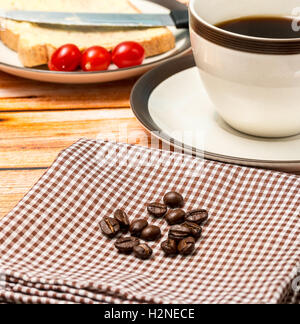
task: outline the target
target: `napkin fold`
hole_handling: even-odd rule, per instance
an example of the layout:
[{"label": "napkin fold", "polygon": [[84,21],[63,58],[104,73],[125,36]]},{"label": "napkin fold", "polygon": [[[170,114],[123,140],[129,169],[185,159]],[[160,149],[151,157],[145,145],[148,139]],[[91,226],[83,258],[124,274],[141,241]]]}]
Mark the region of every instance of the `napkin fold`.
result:
[{"label": "napkin fold", "polygon": [[[300,298],[292,289],[300,268],[300,177],[276,172],[243,167],[203,160],[187,155],[123,144],[82,139],[61,153],[46,173],[14,209],[0,221],[0,298],[2,302],[41,303],[268,303],[296,302]],[[160,248],[160,244],[167,236],[168,226],[163,219],[154,219],[147,215],[146,207],[149,202],[160,201],[165,193],[172,190],[180,191],[185,198],[185,209],[204,208],[210,212],[210,218],[193,256],[166,258]],[[154,251],[152,259],[145,261],[120,254],[114,248],[113,241],[103,236],[99,228],[99,221],[105,216],[111,216],[117,208],[124,208],[131,219],[147,218],[162,229],[163,237],[159,242],[149,243]]]}]

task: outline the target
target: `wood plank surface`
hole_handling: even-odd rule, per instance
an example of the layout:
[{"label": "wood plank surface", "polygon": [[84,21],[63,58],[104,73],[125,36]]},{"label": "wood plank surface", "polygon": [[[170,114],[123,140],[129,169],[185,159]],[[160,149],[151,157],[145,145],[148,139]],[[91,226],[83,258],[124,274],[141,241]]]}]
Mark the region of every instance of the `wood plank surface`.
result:
[{"label": "wood plank surface", "polygon": [[132,112],[129,108],[129,99],[131,90],[136,80],[132,79],[103,84],[87,85],[66,85],[37,82],[16,77],[0,72],[0,218],[7,214],[30,189],[50,165],[57,156],[59,152],[83,137],[97,139],[95,138],[125,142],[133,144],[148,145],[149,134],[143,129],[134,117]]},{"label": "wood plank surface", "polygon": [[119,109],[81,110],[69,111],[20,112],[0,113],[0,168],[16,168],[49,167],[59,152],[81,138],[103,139],[134,144],[148,145],[149,133],[142,128],[129,108]]},{"label": "wood plank surface", "polygon": [[103,84],[85,85],[68,85],[45,83],[24,79],[0,72],[0,218],[7,214],[30,189],[37,181],[51,164],[59,152],[69,146],[82,137],[103,139],[147,146],[150,142],[150,134],[142,128],[129,108],[129,102],[130,92],[137,79],[125,80]]},{"label": "wood plank surface", "polygon": [[16,170],[18,171],[0,171],[0,219],[8,213],[18,202],[31,188],[38,180],[43,174],[46,170],[26,170],[22,171]]},{"label": "wood plank surface", "polygon": [[41,110],[91,108],[106,108],[129,107],[129,99],[131,90],[137,79],[133,79],[101,84],[70,85],[46,83],[19,78],[0,72],[0,111]]}]

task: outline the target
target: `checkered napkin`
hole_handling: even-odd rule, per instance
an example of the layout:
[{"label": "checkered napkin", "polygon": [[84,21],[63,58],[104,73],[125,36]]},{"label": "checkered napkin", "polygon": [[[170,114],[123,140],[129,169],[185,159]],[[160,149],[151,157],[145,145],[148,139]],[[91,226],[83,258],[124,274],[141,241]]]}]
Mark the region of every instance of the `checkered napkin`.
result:
[{"label": "checkered napkin", "polygon": [[[12,212],[0,221],[0,297],[3,302],[42,303],[279,303],[296,301],[297,296],[291,293],[292,283],[296,281],[300,264],[300,177],[286,174],[236,166],[198,159],[191,156],[123,144],[117,144],[82,139],[61,153],[52,166]],[[150,260],[142,261],[134,257],[118,254],[113,245],[114,241],[103,236],[99,228],[99,222],[103,216],[110,216],[118,208],[125,208],[131,220],[148,217],[150,222],[161,227],[165,239],[169,228],[163,219],[153,219],[147,216],[146,209],[147,202],[160,201],[164,194],[171,189],[181,192],[186,199],[186,209],[202,207],[210,211],[210,221],[204,228],[203,238],[199,240],[194,256],[167,258],[160,249],[160,242],[149,243],[155,252]]]}]

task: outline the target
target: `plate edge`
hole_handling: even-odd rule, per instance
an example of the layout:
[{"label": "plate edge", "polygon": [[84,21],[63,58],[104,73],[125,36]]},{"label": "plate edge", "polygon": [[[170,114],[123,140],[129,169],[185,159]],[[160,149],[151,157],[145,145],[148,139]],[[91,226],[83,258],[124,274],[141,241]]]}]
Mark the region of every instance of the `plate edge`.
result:
[{"label": "plate edge", "polygon": [[[167,142],[177,147],[182,147],[182,143],[172,138],[161,130],[151,118],[153,124],[157,128],[154,128],[146,122],[144,120],[140,115],[137,107],[146,106],[148,111],[148,105],[150,96],[157,86],[170,77],[175,74],[196,66],[192,53],[190,55],[179,58],[174,58],[154,69],[148,72],[137,81],[131,92],[130,101],[131,108],[135,116],[144,128],[149,131],[155,136],[157,135],[153,132],[161,132],[159,138],[165,142]],[[224,162],[231,161],[227,163],[233,163],[243,165],[247,164],[253,166],[261,165],[268,168],[277,168],[284,165],[289,165],[289,167],[300,165],[300,160],[280,160],[276,161],[270,160],[244,159],[232,156],[219,154],[214,153],[197,149],[188,145],[186,148],[191,152],[195,152],[197,156],[201,155],[210,160],[216,160]],[[138,103],[137,101],[140,95],[140,100]]]}]

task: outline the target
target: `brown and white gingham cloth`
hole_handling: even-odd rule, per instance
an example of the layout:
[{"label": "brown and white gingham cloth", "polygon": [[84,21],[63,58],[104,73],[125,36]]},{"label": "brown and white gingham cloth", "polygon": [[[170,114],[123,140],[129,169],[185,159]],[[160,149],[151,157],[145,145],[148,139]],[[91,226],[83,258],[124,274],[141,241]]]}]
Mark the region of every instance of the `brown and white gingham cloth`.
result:
[{"label": "brown and white gingham cloth", "polygon": [[[272,303],[295,302],[298,297],[290,293],[300,265],[300,177],[281,173],[229,165],[198,159],[191,156],[123,144],[117,144],[82,139],[61,153],[52,166],[18,205],[0,223],[0,299],[4,302],[43,303]],[[109,216],[118,208],[125,208],[131,220],[147,217],[146,206],[148,202],[159,201],[168,190],[178,190],[186,199],[186,209],[202,207],[210,211],[210,221],[204,228],[203,238],[197,243],[197,249],[194,255],[187,257],[166,258],[160,248],[160,242],[151,243],[155,253],[150,260],[142,261],[131,256],[119,255],[113,245],[113,241],[104,237],[99,229],[99,222],[103,216]],[[161,226],[165,239],[168,229],[166,221],[149,218],[150,222]]]}]

